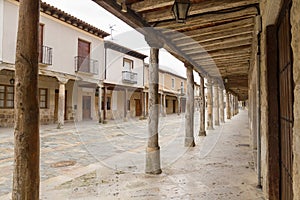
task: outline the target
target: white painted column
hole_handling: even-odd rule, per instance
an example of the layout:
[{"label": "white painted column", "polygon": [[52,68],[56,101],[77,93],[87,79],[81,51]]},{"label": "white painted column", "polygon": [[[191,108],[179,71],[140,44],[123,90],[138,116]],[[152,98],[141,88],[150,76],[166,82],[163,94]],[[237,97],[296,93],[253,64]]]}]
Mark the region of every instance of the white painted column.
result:
[{"label": "white painted column", "polygon": [[194,137],[194,82],[193,71],[193,67],[186,64],[185,66],[187,71],[186,73],[187,75],[187,95],[186,106],[185,119],[186,121],[185,126],[185,142],[184,146],[187,147],[193,147],[195,146]]},{"label": "white painted column", "polygon": [[212,130],[214,129],[213,124],[213,101],[212,97],[213,93],[212,84],[212,80],[213,79],[209,78],[208,77],[206,85],[207,87],[207,130]]},{"label": "white painted column", "polygon": [[68,81],[64,81],[60,80],[59,83],[59,90],[58,107],[58,122],[57,127],[58,129],[63,128],[64,124],[65,108],[65,85],[67,82]]},{"label": "white painted column", "polygon": [[159,106],[158,101],[159,93],[158,95],[159,79],[159,74],[158,70],[159,62],[159,50],[162,46],[162,44],[155,40],[147,38],[145,38],[151,48],[150,50],[149,69],[149,105],[148,128],[148,141],[146,151],[146,163],[145,172],[149,174],[160,174],[162,171],[160,165],[160,152],[158,132],[159,114]]},{"label": "white painted column", "polygon": [[220,86],[219,91],[220,102],[219,100],[220,108],[220,122],[223,123],[225,122],[224,109],[224,91]]},{"label": "white painted column", "polygon": [[199,73],[200,79],[200,86],[199,90],[200,102],[200,106],[199,110],[200,114],[200,121],[199,136],[206,136],[205,125],[205,103],[204,86],[204,79]]},{"label": "white painted column", "polygon": [[214,117],[215,125],[218,126],[220,125],[219,112],[219,85],[217,81],[215,81],[214,84],[214,90],[213,94],[214,100]]}]

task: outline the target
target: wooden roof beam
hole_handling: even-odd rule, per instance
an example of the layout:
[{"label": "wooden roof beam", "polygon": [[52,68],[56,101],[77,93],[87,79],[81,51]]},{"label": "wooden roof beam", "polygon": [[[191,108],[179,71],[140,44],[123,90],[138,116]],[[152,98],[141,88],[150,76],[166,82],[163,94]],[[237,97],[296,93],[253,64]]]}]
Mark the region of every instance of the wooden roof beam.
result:
[{"label": "wooden roof beam", "polygon": [[[194,16],[192,15],[197,15],[214,12],[218,12],[226,10],[235,9],[237,8],[259,3],[259,1],[257,0],[217,0],[219,1],[213,0],[205,0],[207,1],[202,1],[198,3],[193,3],[192,1],[191,6],[189,12],[189,17]],[[150,7],[147,7],[150,9],[145,9],[145,7],[141,9],[137,10],[135,10],[133,5],[132,9],[133,8],[136,12],[144,12],[143,16],[149,23],[170,20],[174,19],[174,16],[171,9],[166,9],[164,11],[160,10],[156,10],[152,12],[150,11],[154,10],[154,7],[154,6]],[[174,1],[172,2],[167,1],[163,5],[168,7],[169,8],[173,5]],[[160,8],[157,6],[155,6],[156,8]],[[154,4],[159,4],[155,2]]]},{"label": "wooden roof beam", "polygon": [[235,21],[240,19],[244,19],[257,15],[257,11],[255,7],[251,7],[238,11],[234,11],[229,13],[221,14],[210,14],[204,15],[200,17],[198,16],[194,16],[188,17],[185,23],[183,24],[174,23],[174,21],[173,20],[169,22],[162,22],[157,24],[156,27],[158,27],[168,29],[179,30],[183,28],[184,29],[188,27],[190,28],[194,26],[196,26],[200,27],[206,24],[213,24],[219,21],[223,22],[230,21]]}]

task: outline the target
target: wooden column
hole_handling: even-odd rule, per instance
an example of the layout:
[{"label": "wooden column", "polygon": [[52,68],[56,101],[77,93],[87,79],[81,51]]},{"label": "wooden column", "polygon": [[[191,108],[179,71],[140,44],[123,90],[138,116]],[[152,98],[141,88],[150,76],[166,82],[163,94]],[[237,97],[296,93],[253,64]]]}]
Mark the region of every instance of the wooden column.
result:
[{"label": "wooden column", "polygon": [[99,85],[99,89],[98,100],[98,122],[101,123],[102,123],[102,107],[101,109],[102,105],[102,89],[101,85]]},{"label": "wooden column", "polygon": [[227,90],[226,95],[226,105],[227,119],[231,119],[231,107],[230,98],[230,94]]},{"label": "wooden column", "polygon": [[234,95],[230,94],[231,107],[231,111],[232,117],[235,115],[234,110]]},{"label": "wooden column", "polygon": [[181,112],[181,99],[179,95],[177,98],[177,101],[178,105],[177,105],[178,107],[177,112],[179,116]]},{"label": "wooden column", "polygon": [[195,146],[194,137],[194,82],[193,71],[193,67],[186,64],[185,63],[187,78],[187,97],[186,104],[185,121],[186,119],[185,126],[185,142],[184,146],[187,147],[193,147]]},{"label": "wooden column", "polygon": [[220,122],[223,123],[225,122],[224,109],[224,92],[223,88],[220,87],[219,90],[219,95],[220,99],[219,97],[220,101],[219,100],[220,107]]},{"label": "wooden column", "polygon": [[166,94],[163,94],[163,116],[166,116]]},{"label": "wooden column", "polygon": [[104,87],[104,92],[103,90],[104,96],[103,94],[104,97],[103,102],[104,106],[103,113],[103,123],[106,123],[106,119],[107,109],[107,87]]},{"label": "wooden column", "polygon": [[213,101],[212,97],[213,93],[212,84],[212,80],[213,79],[209,78],[208,77],[206,85],[207,87],[207,130],[212,130],[214,129],[213,124]]},{"label": "wooden column", "polygon": [[64,124],[65,108],[65,85],[67,81],[59,81],[59,90],[58,107],[58,122],[57,127],[58,129],[63,128]]},{"label": "wooden column", "polygon": [[124,121],[128,120],[127,119],[128,105],[128,90],[126,89],[124,89]]},{"label": "wooden column", "polygon": [[145,112],[146,108],[145,110],[145,105],[146,105],[144,100],[145,98],[145,94],[142,90],[140,93],[140,101],[142,109],[142,112],[141,119],[144,119],[146,115]]},{"label": "wooden column", "polygon": [[160,174],[162,171],[160,165],[160,151],[158,134],[159,112],[159,104],[158,100],[159,94],[158,95],[159,79],[158,67],[159,65],[159,48],[162,47],[160,43],[154,39],[145,38],[151,48],[150,50],[149,67],[149,105],[148,128],[148,142],[146,152],[146,163],[145,172],[149,174]]},{"label": "wooden column", "polygon": [[219,109],[219,85],[217,81],[214,81],[214,90],[213,94],[214,100],[214,113],[215,125],[218,126],[220,125],[219,112],[220,114]]},{"label": "wooden column", "polygon": [[205,125],[205,103],[204,86],[204,79],[199,73],[200,79],[200,87],[199,91],[200,101],[200,109],[199,107],[200,115],[200,123],[199,136],[206,136]]},{"label": "wooden column", "polygon": [[38,86],[38,57],[39,53],[38,46],[38,35],[40,8],[40,1],[32,0],[25,0],[20,1],[19,10],[19,21],[18,26],[15,71],[15,103],[14,107],[15,117],[14,142],[14,164],[12,198],[14,200],[22,199],[39,200],[39,188],[40,178],[39,174],[40,154],[39,120]]}]

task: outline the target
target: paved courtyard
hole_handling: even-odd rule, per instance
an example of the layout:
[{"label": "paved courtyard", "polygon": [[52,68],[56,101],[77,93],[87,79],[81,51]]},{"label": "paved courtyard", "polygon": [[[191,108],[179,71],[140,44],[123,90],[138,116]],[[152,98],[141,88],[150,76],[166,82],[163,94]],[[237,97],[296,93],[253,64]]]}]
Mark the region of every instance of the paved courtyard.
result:
[{"label": "paved courtyard", "polygon": [[[237,116],[211,131],[207,131],[207,137],[196,137],[196,147],[190,149],[183,147],[184,137],[184,115],[170,115],[166,117],[160,117],[159,129],[162,167],[163,173],[157,176],[145,175],[144,170],[145,151],[147,138],[147,120],[130,119],[126,122],[120,121],[110,121],[105,125],[94,122],[67,123],[63,129],[56,129],[54,125],[41,126],[41,199],[155,199],[202,199],[206,200],[225,199],[247,200],[262,199],[262,193],[256,187],[256,174],[254,170],[252,154],[250,150],[247,111],[242,111]],[[13,129],[0,128],[0,199],[10,199],[11,194],[13,162]],[[195,112],[195,136],[199,130],[199,113]]]}]

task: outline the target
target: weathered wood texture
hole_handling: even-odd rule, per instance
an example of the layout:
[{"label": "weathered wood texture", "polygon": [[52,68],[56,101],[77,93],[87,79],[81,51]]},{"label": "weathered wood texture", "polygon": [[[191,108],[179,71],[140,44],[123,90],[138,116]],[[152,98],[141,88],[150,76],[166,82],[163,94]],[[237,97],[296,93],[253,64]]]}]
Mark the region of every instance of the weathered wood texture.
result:
[{"label": "weathered wood texture", "polygon": [[[162,171],[160,165],[160,151],[158,134],[159,112],[159,96],[158,92],[159,82],[158,65],[159,59],[158,61],[159,48],[155,48],[151,47],[150,51],[149,72],[149,105],[148,128],[148,142],[146,152],[146,173],[153,174],[160,174]],[[157,46],[154,43],[153,46]]]},{"label": "weathered wood texture", "polygon": [[267,92],[268,110],[268,136],[267,134],[268,142],[268,149],[267,153],[268,163],[268,179],[269,195],[269,199],[280,199],[280,167],[279,137],[279,115],[278,106],[279,102],[278,95],[278,74],[276,66],[277,66],[277,43],[276,26],[272,25],[267,27],[267,33],[266,31],[267,39],[266,44],[267,49],[266,56],[267,78],[267,82],[268,88]]},{"label": "weathered wood texture", "polygon": [[14,142],[14,163],[13,184],[12,199],[15,200],[24,199],[39,200],[39,186],[40,178],[39,171],[40,149],[39,124],[38,82],[38,33],[40,9],[40,1],[32,0],[25,0],[20,1],[19,12],[19,21],[17,39],[15,75],[15,119]]},{"label": "weathered wood texture", "polygon": [[193,68],[190,66],[186,65],[187,81],[187,99],[186,104],[185,121],[186,119],[185,126],[185,147],[193,147],[195,146],[194,137],[194,85]]}]

